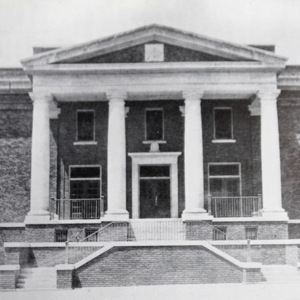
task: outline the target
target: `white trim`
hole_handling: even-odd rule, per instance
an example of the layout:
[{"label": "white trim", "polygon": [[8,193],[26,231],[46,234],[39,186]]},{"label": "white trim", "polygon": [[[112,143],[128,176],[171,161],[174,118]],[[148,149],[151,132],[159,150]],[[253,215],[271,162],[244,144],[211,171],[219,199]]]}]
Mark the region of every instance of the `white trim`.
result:
[{"label": "white trim", "polygon": [[[208,194],[212,194],[210,192],[210,177],[211,179],[222,178],[238,178],[240,181],[240,196],[242,196],[242,180],[241,167],[241,163],[239,162],[209,162],[208,165]],[[239,169],[239,175],[214,175],[210,176],[210,165],[238,165]]]},{"label": "white trim", "polygon": [[170,179],[170,194],[171,198],[170,200],[171,218],[178,218],[178,157],[182,152],[157,152],[155,153],[148,152],[144,153],[127,153],[132,159],[132,219],[138,219],[140,211],[139,190],[139,179],[140,181],[139,172],[139,165],[170,165],[170,177],[167,179]]},{"label": "white trim", "polygon": [[[165,132],[164,123],[164,109],[160,107],[155,107],[151,108],[145,108],[144,124],[145,132],[145,141],[149,141],[149,143],[157,141],[161,141],[165,142],[164,139],[164,130]],[[151,140],[147,139],[147,112],[150,111],[162,111],[162,139],[160,140]]]},{"label": "white trim", "polygon": [[[233,112],[232,107],[214,107],[213,110],[213,126],[214,130],[213,135],[213,141],[223,141],[234,140],[233,127]],[[216,129],[215,120],[216,122],[215,115],[215,111],[217,110],[230,110],[231,114],[231,138],[229,139],[217,139],[216,136]]]},{"label": "white trim", "polygon": [[76,145],[74,146],[79,145],[96,145],[98,144],[97,141],[76,141],[72,143],[74,144],[72,145]]},{"label": "white trim", "polygon": [[214,139],[213,138],[212,143],[236,143],[236,140],[234,139]]},{"label": "white trim", "polygon": [[[76,112],[76,139],[75,143],[77,142],[82,143],[91,142],[95,142],[95,130],[96,116],[95,109],[77,109]],[[80,113],[81,112],[93,112],[93,140],[91,141],[82,141],[78,139],[78,113]]]}]

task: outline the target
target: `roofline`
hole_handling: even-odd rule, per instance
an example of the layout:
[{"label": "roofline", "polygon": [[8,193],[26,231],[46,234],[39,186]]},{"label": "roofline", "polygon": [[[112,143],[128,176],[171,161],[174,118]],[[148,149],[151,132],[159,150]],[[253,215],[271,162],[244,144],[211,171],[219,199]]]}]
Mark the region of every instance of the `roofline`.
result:
[{"label": "roofline", "polygon": [[[153,35],[153,38],[158,37],[167,39],[166,31],[189,39],[189,43],[199,47],[212,46],[213,43],[217,46],[217,51],[225,53],[229,51],[228,47],[233,49],[230,50],[242,50],[244,56],[248,55],[250,59],[254,56],[258,60],[257,56],[262,56],[261,60],[264,58],[285,64],[287,60],[287,57],[280,56],[271,52],[248,46],[211,38],[191,32],[184,31],[170,27],[156,24],[153,24],[141,27],[136,29],[105,37],[101,39],[97,39],[72,46],[61,48],[46,52],[21,60],[22,65],[26,67],[34,64],[40,62],[40,64],[56,63],[68,59],[67,54],[71,55],[76,56],[76,53],[81,51],[93,53],[101,50],[105,46],[111,51],[114,47],[118,50],[117,46],[122,44],[120,39],[128,37],[131,35],[145,32],[146,33],[145,37]],[[205,41],[206,45],[202,45]],[[138,38],[141,39],[143,35]],[[107,44],[103,45],[100,45],[105,43]],[[223,47],[225,49],[219,49]]]}]

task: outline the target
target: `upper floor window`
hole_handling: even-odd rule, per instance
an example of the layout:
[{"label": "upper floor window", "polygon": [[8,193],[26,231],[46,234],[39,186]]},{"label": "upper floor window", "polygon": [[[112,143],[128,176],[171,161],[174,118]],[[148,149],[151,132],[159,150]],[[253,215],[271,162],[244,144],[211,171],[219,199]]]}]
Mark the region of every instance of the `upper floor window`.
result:
[{"label": "upper floor window", "polygon": [[163,110],[159,108],[152,108],[150,109],[146,109],[146,117],[145,115],[146,121],[145,119],[146,125],[146,140],[163,140],[164,138],[163,114]]},{"label": "upper floor window", "polygon": [[94,141],[95,139],[95,114],[94,110],[78,110],[77,113],[77,141]]},{"label": "upper floor window", "polygon": [[233,128],[232,113],[232,109],[230,108],[223,107],[219,107],[214,109],[214,139],[219,140],[229,140],[233,139]]}]

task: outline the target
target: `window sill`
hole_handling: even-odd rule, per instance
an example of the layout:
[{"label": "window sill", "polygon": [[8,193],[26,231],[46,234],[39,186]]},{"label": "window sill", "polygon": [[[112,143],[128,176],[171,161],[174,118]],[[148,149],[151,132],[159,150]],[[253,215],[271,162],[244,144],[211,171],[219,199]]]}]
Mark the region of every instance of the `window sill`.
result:
[{"label": "window sill", "polygon": [[212,143],[236,143],[236,140],[234,139],[216,139],[212,140]]},{"label": "window sill", "polygon": [[72,145],[97,145],[97,141],[76,141],[72,143],[74,144]]},{"label": "window sill", "polygon": [[164,140],[147,140],[142,142],[144,143],[142,144],[152,144],[153,143],[164,144],[168,143]]}]

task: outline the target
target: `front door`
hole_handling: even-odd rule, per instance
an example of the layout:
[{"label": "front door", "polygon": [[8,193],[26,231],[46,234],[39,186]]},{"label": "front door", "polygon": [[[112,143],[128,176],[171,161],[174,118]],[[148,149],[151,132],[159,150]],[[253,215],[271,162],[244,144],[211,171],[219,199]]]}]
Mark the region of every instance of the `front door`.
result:
[{"label": "front door", "polygon": [[140,218],[170,218],[170,185],[169,170],[169,166],[144,166],[140,168]]},{"label": "front door", "polygon": [[161,180],[163,179],[152,179],[148,180],[140,180],[140,218],[170,218],[170,179]]}]

